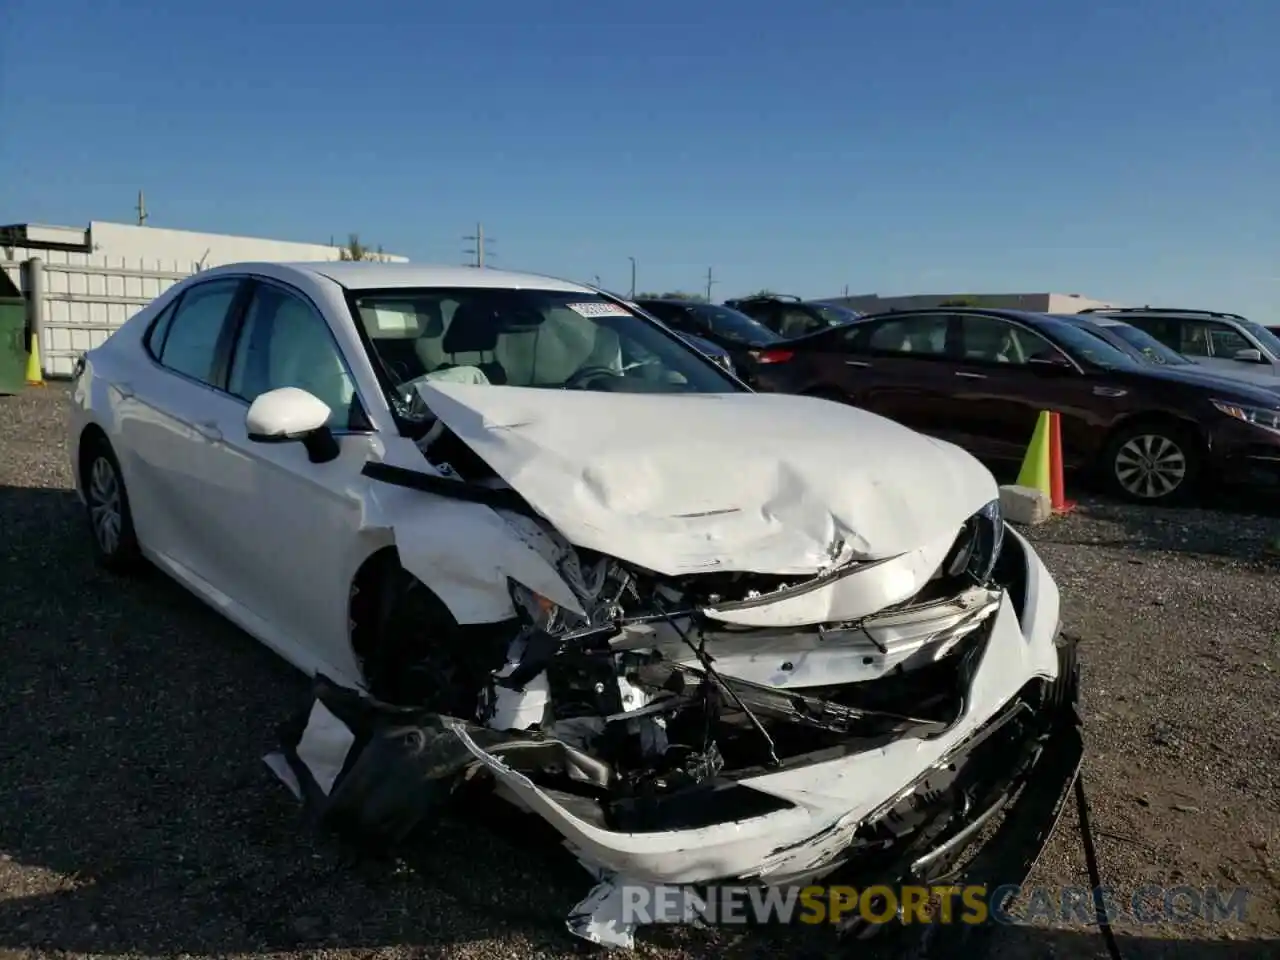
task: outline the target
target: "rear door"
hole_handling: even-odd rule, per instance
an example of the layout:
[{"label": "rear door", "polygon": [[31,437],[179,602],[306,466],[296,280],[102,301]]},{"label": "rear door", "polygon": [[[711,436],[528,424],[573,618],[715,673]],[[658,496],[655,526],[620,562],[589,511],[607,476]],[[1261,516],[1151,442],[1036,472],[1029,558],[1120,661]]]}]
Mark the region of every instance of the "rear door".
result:
[{"label": "rear door", "polygon": [[159,316],[147,335],[148,368],[132,382],[116,385],[125,396],[119,407],[122,464],[134,506],[134,519],[140,541],[149,549],[208,583],[216,584],[212,560],[221,531],[208,509],[215,471],[213,443],[216,432],[217,387],[230,330],[229,321],[241,307],[247,282],[241,277],[219,277],[191,285]]},{"label": "rear door", "polygon": [[949,439],[954,434],[947,411],[950,391],[954,390],[954,365],[946,350],[950,317],[944,313],[928,313],[859,322],[843,328],[835,328],[818,338],[821,348],[805,352],[806,360],[814,367],[817,380],[837,387],[852,403],[927,434]]}]

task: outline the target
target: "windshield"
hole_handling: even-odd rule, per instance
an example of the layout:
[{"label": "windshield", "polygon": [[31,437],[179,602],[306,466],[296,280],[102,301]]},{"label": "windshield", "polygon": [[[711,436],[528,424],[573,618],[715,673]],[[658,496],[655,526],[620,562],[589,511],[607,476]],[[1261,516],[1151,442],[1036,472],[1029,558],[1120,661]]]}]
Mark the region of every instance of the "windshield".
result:
[{"label": "windshield", "polygon": [[1163,365],[1195,365],[1191,361],[1141,329],[1127,324],[1120,323],[1101,325],[1103,329],[1115,336],[1122,339],[1140,355],[1140,359]]},{"label": "windshield", "polygon": [[740,387],[694,349],[645,318],[597,294],[487,288],[359,290],[352,297],[355,314],[395,392],[402,413],[418,413],[416,382],[439,380],[491,385],[618,392],[683,393],[724,393],[741,391]]},{"label": "windshield", "polygon": [[1042,322],[1049,333],[1074,357],[1104,368],[1132,368],[1138,366],[1141,362],[1097,335],[1089,332],[1077,324],[1044,316]]},{"label": "windshield", "polygon": [[1280,358],[1280,339],[1273,331],[1262,325],[1250,320],[1239,320],[1238,323],[1254,336],[1259,343],[1274,356]]},{"label": "windshield", "polygon": [[711,333],[727,340],[754,347],[768,345],[782,340],[777,334],[754,319],[736,310],[726,307],[707,304],[692,304],[687,308],[709,326]]},{"label": "windshield", "polygon": [[830,304],[820,303],[810,303],[809,305],[816,311],[829,326],[838,326],[859,319],[861,315],[850,309]]}]

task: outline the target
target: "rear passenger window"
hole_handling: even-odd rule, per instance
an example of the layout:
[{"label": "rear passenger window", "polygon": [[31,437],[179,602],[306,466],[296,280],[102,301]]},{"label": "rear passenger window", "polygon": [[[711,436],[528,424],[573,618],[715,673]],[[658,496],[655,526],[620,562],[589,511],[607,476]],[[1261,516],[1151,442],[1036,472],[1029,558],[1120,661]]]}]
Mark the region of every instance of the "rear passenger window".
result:
[{"label": "rear passenger window", "polygon": [[153,358],[159,360],[160,356],[170,323],[173,317],[177,303],[182,299],[180,295],[163,309],[152,323],[146,339],[146,346]]},{"label": "rear passenger window", "polygon": [[240,287],[240,279],[211,280],[186,290],[169,320],[168,327],[159,346],[158,361],[173,371],[211,385],[213,366],[217,345],[225,319]]},{"label": "rear passenger window", "polygon": [[866,346],[871,352],[885,354],[904,354],[922,357],[945,357],[949,316],[944,314],[905,317],[878,322],[870,328]]}]

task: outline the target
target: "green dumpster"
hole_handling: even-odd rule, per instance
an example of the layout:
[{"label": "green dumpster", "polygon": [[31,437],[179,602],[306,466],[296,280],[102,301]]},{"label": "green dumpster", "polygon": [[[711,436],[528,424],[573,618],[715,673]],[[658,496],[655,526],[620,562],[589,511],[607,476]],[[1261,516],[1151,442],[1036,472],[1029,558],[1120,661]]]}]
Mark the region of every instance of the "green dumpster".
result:
[{"label": "green dumpster", "polygon": [[0,297],[0,395],[20,393],[25,386],[29,347],[27,330],[26,301],[20,297]]}]

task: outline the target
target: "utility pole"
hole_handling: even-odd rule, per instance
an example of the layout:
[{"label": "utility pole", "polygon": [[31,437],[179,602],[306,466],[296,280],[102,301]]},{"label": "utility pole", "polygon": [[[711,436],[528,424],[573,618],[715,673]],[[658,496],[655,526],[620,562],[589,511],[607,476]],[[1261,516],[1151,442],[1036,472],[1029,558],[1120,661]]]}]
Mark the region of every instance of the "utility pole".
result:
[{"label": "utility pole", "polygon": [[137,204],[135,208],[137,213],[138,221],[137,225],[144,226],[148,216],[145,205],[144,192],[140,189],[138,192]]},{"label": "utility pole", "polygon": [[712,286],[719,282],[713,279],[713,268],[709,267],[707,271],[706,280],[706,300],[711,303]]},{"label": "utility pole", "polygon": [[600,277],[599,275],[594,275],[593,278],[595,287],[600,288],[601,284]]},{"label": "utility pole", "polygon": [[636,294],[636,273],[637,263],[635,257],[628,257],[631,265],[630,299],[634,301]]},{"label": "utility pole", "polygon": [[487,249],[486,244],[493,242],[485,236],[482,222],[476,224],[476,234],[464,236],[463,239],[471,242],[474,246],[463,251],[474,258],[470,265],[479,269],[484,269],[486,256],[493,257],[492,253]]}]

